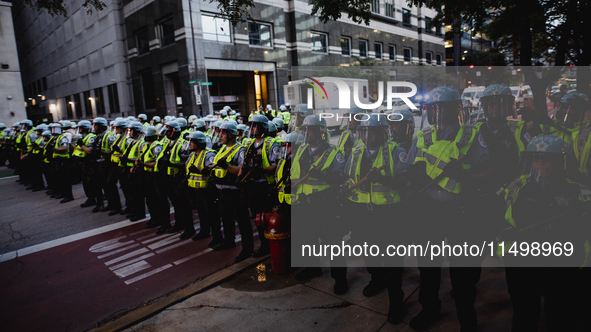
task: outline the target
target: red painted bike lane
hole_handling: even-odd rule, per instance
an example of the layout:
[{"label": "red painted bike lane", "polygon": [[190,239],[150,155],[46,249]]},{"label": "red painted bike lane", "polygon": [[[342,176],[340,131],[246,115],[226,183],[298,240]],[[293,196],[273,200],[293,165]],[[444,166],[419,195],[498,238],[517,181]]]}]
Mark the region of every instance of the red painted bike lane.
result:
[{"label": "red painted bike lane", "polygon": [[144,221],[129,226],[58,246],[0,263],[0,331],[84,331],[95,326],[98,322],[121,315],[146,303],[232,264],[241,249],[240,242],[236,248],[219,252],[213,251],[207,246],[212,238],[196,241],[179,239],[180,233],[156,235],[154,229],[144,229]]}]

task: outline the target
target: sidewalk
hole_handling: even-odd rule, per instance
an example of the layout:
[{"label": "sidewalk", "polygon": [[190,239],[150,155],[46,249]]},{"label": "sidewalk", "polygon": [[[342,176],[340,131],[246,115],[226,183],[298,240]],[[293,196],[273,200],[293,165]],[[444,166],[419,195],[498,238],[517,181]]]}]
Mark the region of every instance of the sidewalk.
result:
[{"label": "sidewalk", "polygon": [[[394,325],[387,322],[388,301],[386,289],[371,298],[363,297],[362,291],[369,281],[370,277],[364,268],[348,268],[349,291],[341,296],[333,294],[333,281],[327,268],[323,269],[324,275],[303,283],[296,281],[293,275],[301,269],[294,269],[288,275],[279,276],[271,271],[270,260],[266,259],[264,266],[253,267],[234,276],[217,286],[170,307],[150,318],[125,330],[126,332],[149,331],[361,331],[415,331],[407,325],[411,318],[421,310],[418,301],[419,274],[416,268],[405,268],[403,287],[405,294],[405,316],[402,323]],[[480,331],[510,331],[512,310],[511,301],[506,289],[504,268],[499,267],[484,268],[478,287],[477,308]],[[429,331],[459,331],[454,302],[450,295],[449,268],[443,268],[440,296],[442,303],[442,318]],[[540,325],[540,331],[546,331],[543,320]]]}]

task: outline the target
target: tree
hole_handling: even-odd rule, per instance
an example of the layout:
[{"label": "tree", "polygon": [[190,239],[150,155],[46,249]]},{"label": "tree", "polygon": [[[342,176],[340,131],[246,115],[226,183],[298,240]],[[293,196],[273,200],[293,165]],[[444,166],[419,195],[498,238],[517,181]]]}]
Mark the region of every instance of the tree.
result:
[{"label": "tree", "polygon": [[[54,16],[55,15],[68,16],[67,11],[64,5],[64,0],[20,0],[25,4],[29,6],[38,10],[46,9],[50,15]],[[83,6],[89,14],[93,13],[95,10],[99,11],[106,8],[106,4],[99,0],[85,0]]]}]

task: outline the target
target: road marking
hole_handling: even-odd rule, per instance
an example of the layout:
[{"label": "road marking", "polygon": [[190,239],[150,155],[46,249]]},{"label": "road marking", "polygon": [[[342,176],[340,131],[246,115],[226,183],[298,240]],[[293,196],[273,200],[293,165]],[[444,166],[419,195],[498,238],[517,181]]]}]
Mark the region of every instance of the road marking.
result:
[{"label": "road marking", "polygon": [[147,248],[142,248],[127,254],[111,260],[106,262],[105,261],[105,265],[110,265],[119,262],[128,258],[142,254],[149,251]]},{"label": "road marking", "polygon": [[137,247],[141,245],[138,243],[136,243],[120,249],[116,250],[115,250],[103,255],[98,256],[97,258],[100,259],[128,250]]},{"label": "road marking", "polygon": [[12,176],[0,178],[0,180],[8,179],[12,179],[18,177],[18,175],[14,175]]},{"label": "road marking", "polygon": [[125,281],[126,284],[128,285],[145,278],[160,272],[169,268],[173,266],[170,264],[168,264],[161,267],[151,271],[138,276],[131,279]]},{"label": "road marking", "polygon": [[115,274],[121,278],[124,278],[138,272],[149,268],[152,267],[150,264],[143,260],[136,263],[127,266],[117,270],[113,271]]},{"label": "road marking", "polygon": [[178,261],[173,262],[173,264],[178,265],[185,262],[189,260],[200,256],[209,252],[213,251],[213,249],[211,248],[207,248],[207,249],[189,256],[182,259],[176,260]]},{"label": "road marking", "polygon": [[127,265],[134,263],[141,260],[145,260],[147,258],[151,257],[155,255],[154,253],[150,253],[139,257],[125,262],[111,267],[110,266],[110,270],[115,270]]},{"label": "road marking", "polygon": [[171,236],[158,242],[152,244],[148,246],[149,249],[154,250],[180,240],[180,239],[177,234],[173,234],[173,236]]},{"label": "road marking", "polygon": [[192,240],[193,239],[188,239],[186,240],[173,245],[156,251],[156,253],[158,253],[159,254],[169,250],[183,245],[191,242]]},{"label": "road marking", "polygon": [[159,240],[166,239],[164,238],[169,238],[175,236],[175,234],[161,234],[163,235],[159,235],[153,238],[148,240],[142,241],[139,239],[137,239],[137,241],[141,241],[141,243],[145,245],[146,244]]},{"label": "road marking", "polygon": [[93,252],[98,249],[103,248],[107,246],[118,242],[120,238],[121,239],[127,237],[127,235],[124,235],[113,239],[98,243],[92,246],[89,250],[89,251]]},{"label": "road marking", "polygon": [[135,242],[134,240],[130,240],[132,241],[124,242],[120,242],[113,244],[97,249],[90,251],[96,253],[106,252],[112,250],[131,244]]}]

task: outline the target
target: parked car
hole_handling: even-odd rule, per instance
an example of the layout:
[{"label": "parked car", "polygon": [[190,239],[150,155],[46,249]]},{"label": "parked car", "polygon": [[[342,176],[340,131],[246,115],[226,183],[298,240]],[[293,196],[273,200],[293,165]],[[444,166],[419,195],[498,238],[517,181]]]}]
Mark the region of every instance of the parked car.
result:
[{"label": "parked car", "polygon": [[479,86],[475,87],[469,87],[464,89],[462,93],[461,97],[463,100],[467,100],[471,105],[473,109],[474,109],[478,108],[479,100],[485,88],[484,86]]}]

